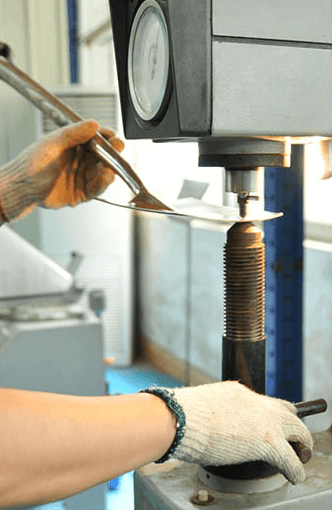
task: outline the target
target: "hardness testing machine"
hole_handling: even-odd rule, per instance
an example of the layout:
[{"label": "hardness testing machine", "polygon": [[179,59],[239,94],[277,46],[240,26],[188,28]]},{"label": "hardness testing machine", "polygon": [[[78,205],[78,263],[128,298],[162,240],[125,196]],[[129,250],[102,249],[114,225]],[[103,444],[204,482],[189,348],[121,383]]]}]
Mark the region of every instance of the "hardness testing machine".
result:
[{"label": "hardness testing machine", "polygon": [[[251,201],[257,199],[259,191],[258,180],[260,169],[266,168],[266,207],[275,213],[269,216],[271,223],[278,223],[277,197],[292,186],[290,214],[301,190],[301,176],[303,172],[304,145],[314,137],[319,138],[328,176],[331,163],[332,111],[332,2],[328,0],[309,1],[281,0],[270,2],[259,0],[121,0],[110,3],[124,130],[127,139],[151,139],[157,142],[196,140],[199,148],[199,165],[225,168],[225,190],[237,194],[239,212],[231,219],[234,223],[228,232],[224,255],[225,281],[225,325],[223,339],[223,379],[236,379],[263,394],[266,390],[265,251],[260,230],[254,221],[268,218],[251,213]],[[315,436],[315,450],[312,458],[307,464],[307,481],[300,486],[291,487],[281,475],[270,470],[268,466],[253,464],[217,469],[213,467],[205,469],[179,462],[167,463],[163,466],[149,466],[135,474],[136,509],[192,509],[202,505],[214,508],[269,508],[288,509],[296,507],[330,509],[332,497],[331,429]],[[277,395],[296,401],[301,383],[301,373],[295,380],[296,366],[288,361],[288,367],[273,376],[283,378],[290,392]],[[302,315],[294,310],[288,317],[293,332]],[[301,354],[301,349],[290,343],[287,348],[295,356]],[[278,180],[281,170],[289,167],[291,186],[287,186],[287,172]]]}]

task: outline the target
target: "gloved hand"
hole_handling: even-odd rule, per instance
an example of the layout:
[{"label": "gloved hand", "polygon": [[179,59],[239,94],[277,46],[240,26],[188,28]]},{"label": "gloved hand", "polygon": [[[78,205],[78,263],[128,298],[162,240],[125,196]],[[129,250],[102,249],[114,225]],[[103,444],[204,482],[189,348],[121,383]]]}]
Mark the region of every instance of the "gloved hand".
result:
[{"label": "gloved hand", "polygon": [[[23,217],[38,205],[56,209],[68,205],[73,206],[90,199],[102,193],[114,179],[114,173],[111,168],[103,164],[93,152],[83,145],[94,137],[99,128],[99,124],[94,121],[82,121],[54,131],[26,149],[15,159],[0,169],[0,195],[3,211],[9,220],[17,219]],[[100,129],[101,134],[105,136],[117,151],[121,152],[125,145],[111,130]]]},{"label": "gloved hand", "polygon": [[[305,425],[296,417],[296,407],[286,401],[258,394],[238,382],[228,381],[199,386],[174,389],[160,388],[152,388],[144,391],[155,394],[163,399],[176,416],[178,421],[178,433],[167,457],[205,465],[226,465],[258,460],[263,460],[276,467],[294,484],[305,481],[305,473],[302,463],[288,441],[302,443],[311,450],[313,446],[310,433]],[[160,461],[168,460],[165,455]]]}]

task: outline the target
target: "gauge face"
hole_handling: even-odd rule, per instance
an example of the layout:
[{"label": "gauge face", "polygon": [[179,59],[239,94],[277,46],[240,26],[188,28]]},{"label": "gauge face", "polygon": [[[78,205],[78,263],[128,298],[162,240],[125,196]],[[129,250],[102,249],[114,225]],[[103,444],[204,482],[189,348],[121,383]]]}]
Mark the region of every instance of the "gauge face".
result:
[{"label": "gauge face", "polygon": [[155,0],[146,0],[140,7],[137,12],[132,26],[129,43],[128,62],[128,71],[129,85],[132,102],[137,113],[143,120],[148,121],[154,119],[160,110],[165,96],[169,71],[169,45],[166,21],[162,10]]}]

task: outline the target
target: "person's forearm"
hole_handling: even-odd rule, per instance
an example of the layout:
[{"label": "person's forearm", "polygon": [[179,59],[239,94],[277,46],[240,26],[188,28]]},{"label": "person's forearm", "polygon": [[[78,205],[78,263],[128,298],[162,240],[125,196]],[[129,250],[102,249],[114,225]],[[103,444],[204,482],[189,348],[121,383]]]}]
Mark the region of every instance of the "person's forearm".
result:
[{"label": "person's forearm", "polygon": [[176,419],[160,398],[147,394],[125,395],[106,397],[81,397],[5,389],[0,389],[0,508],[18,505],[34,505],[65,498],[160,458],[172,444],[176,433]]}]

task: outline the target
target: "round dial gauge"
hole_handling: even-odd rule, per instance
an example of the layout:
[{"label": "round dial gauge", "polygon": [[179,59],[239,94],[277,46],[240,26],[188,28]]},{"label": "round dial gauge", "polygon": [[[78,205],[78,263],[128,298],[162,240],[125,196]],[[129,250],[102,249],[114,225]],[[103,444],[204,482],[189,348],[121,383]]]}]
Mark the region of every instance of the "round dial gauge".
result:
[{"label": "round dial gauge", "polygon": [[146,0],[140,7],[135,16],[131,31],[129,42],[128,65],[128,73],[130,93],[134,107],[138,115],[144,120],[149,121],[156,117],[161,107],[166,92],[169,70],[169,44],[167,26],[165,18],[162,10],[158,3],[154,0]]}]

